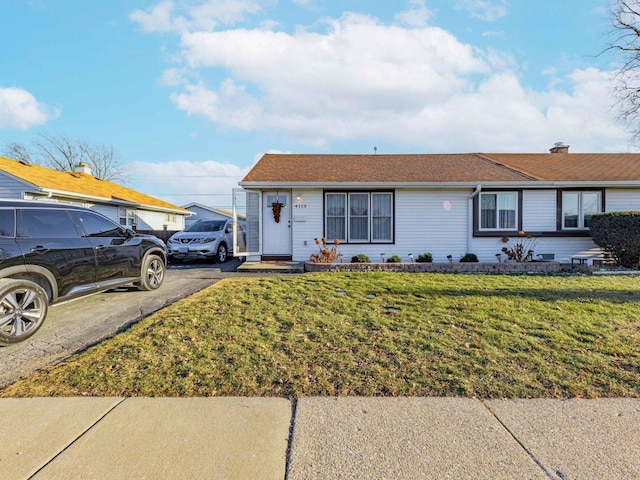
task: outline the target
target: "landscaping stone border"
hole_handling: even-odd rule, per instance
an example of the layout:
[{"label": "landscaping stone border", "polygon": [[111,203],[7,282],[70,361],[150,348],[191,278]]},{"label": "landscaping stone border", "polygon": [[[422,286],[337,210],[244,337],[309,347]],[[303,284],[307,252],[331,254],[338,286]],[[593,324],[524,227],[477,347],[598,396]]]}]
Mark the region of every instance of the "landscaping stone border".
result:
[{"label": "landscaping stone border", "polygon": [[336,263],[326,264],[305,262],[305,272],[410,272],[425,273],[429,272],[440,273],[466,273],[503,274],[574,274],[578,273],[589,274],[593,272],[593,268],[586,265],[576,265],[550,261],[552,262],[506,262],[502,263],[480,262],[424,263]]}]

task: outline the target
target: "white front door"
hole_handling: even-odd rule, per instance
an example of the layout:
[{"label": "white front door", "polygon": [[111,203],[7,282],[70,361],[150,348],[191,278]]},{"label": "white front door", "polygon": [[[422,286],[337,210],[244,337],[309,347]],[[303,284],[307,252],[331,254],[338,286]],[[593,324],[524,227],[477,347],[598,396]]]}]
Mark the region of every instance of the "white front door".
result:
[{"label": "white front door", "polygon": [[292,254],[291,249],[291,217],[290,192],[274,191],[264,191],[262,196],[263,200],[263,249],[262,253],[265,255],[276,255],[289,256]]}]

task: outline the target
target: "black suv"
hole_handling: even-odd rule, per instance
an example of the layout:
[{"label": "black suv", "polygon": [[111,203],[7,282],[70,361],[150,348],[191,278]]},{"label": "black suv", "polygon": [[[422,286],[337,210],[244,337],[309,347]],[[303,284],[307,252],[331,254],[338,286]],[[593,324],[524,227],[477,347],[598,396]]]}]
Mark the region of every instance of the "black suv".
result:
[{"label": "black suv", "polygon": [[166,266],[166,248],[161,239],[148,235],[140,235],[91,210],[82,207],[38,201],[0,200],[0,346],[22,341],[34,334],[41,326],[46,316],[49,304],[129,284],[135,285],[141,290],[155,290],[163,283]]}]

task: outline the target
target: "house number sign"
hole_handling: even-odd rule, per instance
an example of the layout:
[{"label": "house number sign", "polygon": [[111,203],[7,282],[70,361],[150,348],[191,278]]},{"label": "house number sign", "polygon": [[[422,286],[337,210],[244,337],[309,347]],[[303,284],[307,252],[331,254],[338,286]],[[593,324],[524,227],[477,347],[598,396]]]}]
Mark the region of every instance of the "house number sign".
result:
[{"label": "house number sign", "polygon": [[294,206],[294,208],[307,208],[307,204],[302,204],[296,203]]}]

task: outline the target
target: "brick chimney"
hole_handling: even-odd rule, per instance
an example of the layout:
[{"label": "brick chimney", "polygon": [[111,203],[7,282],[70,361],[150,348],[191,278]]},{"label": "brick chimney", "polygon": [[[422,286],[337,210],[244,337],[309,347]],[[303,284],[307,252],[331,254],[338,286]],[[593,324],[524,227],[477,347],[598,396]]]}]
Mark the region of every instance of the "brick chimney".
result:
[{"label": "brick chimney", "polygon": [[566,145],[562,142],[556,142],[553,147],[549,150],[551,154],[562,153],[569,153],[569,145]]}]

